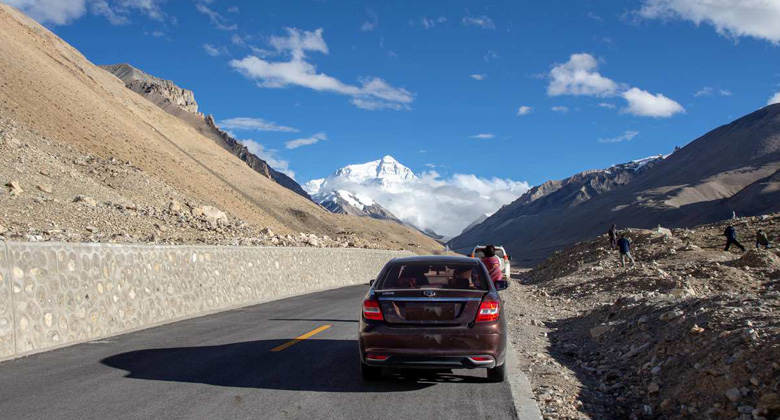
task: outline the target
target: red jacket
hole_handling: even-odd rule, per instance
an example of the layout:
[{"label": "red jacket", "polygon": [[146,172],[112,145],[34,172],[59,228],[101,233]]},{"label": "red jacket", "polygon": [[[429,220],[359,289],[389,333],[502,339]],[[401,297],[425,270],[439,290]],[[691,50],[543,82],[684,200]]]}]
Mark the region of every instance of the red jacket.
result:
[{"label": "red jacket", "polygon": [[488,270],[490,277],[493,282],[503,280],[503,274],[501,270],[500,261],[496,255],[492,257],[484,257],[480,260],[484,263]]}]

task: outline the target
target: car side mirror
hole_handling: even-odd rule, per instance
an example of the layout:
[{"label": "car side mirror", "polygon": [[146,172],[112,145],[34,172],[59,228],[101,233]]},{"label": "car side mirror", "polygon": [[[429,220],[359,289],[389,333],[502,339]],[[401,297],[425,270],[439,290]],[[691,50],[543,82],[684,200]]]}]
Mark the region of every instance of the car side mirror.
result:
[{"label": "car side mirror", "polygon": [[512,256],[510,254],[508,257],[509,262],[510,261],[512,260]]},{"label": "car side mirror", "polygon": [[508,288],[509,286],[509,282],[504,280],[500,280],[495,282],[495,286],[497,290],[504,290]]},{"label": "car side mirror", "polygon": [[376,280],[375,279],[371,279],[369,282],[369,286],[373,286]]}]

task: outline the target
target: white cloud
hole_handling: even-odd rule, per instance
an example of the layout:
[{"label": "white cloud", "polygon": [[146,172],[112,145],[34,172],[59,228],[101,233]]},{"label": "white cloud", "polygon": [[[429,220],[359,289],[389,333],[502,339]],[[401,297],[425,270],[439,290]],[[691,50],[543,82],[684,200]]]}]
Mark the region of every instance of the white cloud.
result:
[{"label": "white cloud", "polygon": [[217,12],[211,9],[202,3],[198,3],[196,6],[197,11],[209,17],[210,20],[215,27],[220,30],[228,31],[232,31],[237,29],[239,27],[235,24],[228,24],[227,20],[223,16]]},{"label": "white cloud", "polygon": [[327,140],[327,137],[325,133],[319,132],[310,137],[297,139],[285,142],[285,147],[288,149],[294,149],[305,146],[312,145],[324,140]]},{"label": "white cloud", "polygon": [[495,25],[491,18],[484,16],[472,17],[463,17],[462,23],[467,26],[476,26],[480,27],[484,29],[496,29]]},{"label": "white cloud", "polygon": [[256,141],[251,139],[245,139],[243,140],[237,140],[248,148],[249,152],[250,152],[266,162],[270,166],[274,169],[287,175],[294,179],[295,177],[295,172],[290,169],[288,161],[279,157],[277,149],[266,149],[263,145]]},{"label": "white cloud", "polygon": [[375,11],[371,9],[367,9],[367,14],[369,19],[362,24],[360,29],[363,31],[372,31],[377,28],[378,24],[378,16]]},{"label": "white cloud", "polygon": [[487,75],[485,74],[473,74],[469,76],[469,77],[476,80],[481,81],[487,78]]},{"label": "white cloud", "polygon": [[625,131],[622,135],[610,138],[602,138],[598,139],[598,143],[618,143],[631,140],[640,133],[636,131]]},{"label": "white cloud", "polygon": [[550,80],[547,91],[549,96],[572,95],[603,96],[613,95],[619,90],[619,85],[611,79],[601,76],[598,72],[598,62],[592,55],[585,53],[572,54],[568,62],[556,65],[550,72],[549,76]]},{"label": "white cloud", "polygon": [[238,117],[220,121],[219,124],[223,129],[230,130],[249,130],[260,131],[283,132],[299,132],[299,130],[291,127],[284,126],[258,118]]},{"label": "white cloud", "polygon": [[241,36],[237,34],[233,34],[231,37],[231,42],[235,45],[242,46],[246,45],[245,41],[244,40]]},{"label": "white cloud", "polygon": [[653,19],[684,19],[699,25],[703,23],[712,25],[718,33],[724,36],[736,38],[741,37],[752,37],[769,41],[775,44],[780,43],[780,1],[776,0],[643,0],[643,5],[637,13],[644,18]]},{"label": "white cloud", "polygon": [[206,43],[208,44],[203,44],[203,48],[207,54],[213,57],[216,57],[225,54],[227,54],[227,50],[224,46],[220,47],[217,47],[211,44]]},{"label": "white cloud", "polygon": [[[613,97],[619,95],[628,102],[628,107],[623,109],[622,112],[638,116],[653,117],[670,117],[678,113],[684,113],[685,109],[678,103],[660,93],[655,95],[635,87],[629,88],[625,84],[621,84],[601,75],[598,71],[598,62],[592,55],[585,53],[571,54],[568,62],[556,65],[550,72],[547,92],[549,96],[571,95],[580,96]],[[610,104],[602,103],[598,105],[610,109]],[[554,111],[562,110],[566,107],[553,107]]]},{"label": "white cloud", "polygon": [[600,102],[602,103],[598,103],[597,106],[608,109],[614,109],[617,107],[614,104],[605,102]]},{"label": "white cloud", "polygon": [[768,100],[767,105],[770,105],[780,103],[780,92],[777,92]]},{"label": "white cloud", "polygon": [[532,112],[533,108],[529,106],[520,106],[517,112],[517,114],[518,116],[522,116],[530,114]]},{"label": "white cloud", "polygon": [[18,8],[31,17],[41,23],[48,23],[56,25],[66,25],[83,16],[87,12],[86,4],[86,0],[3,0],[3,2]]},{"label": "white cloud", "polygon": [[[447,22],[447,17],[441,16],[437,18],[432,18],[424,17],[420,18],[419,22],[422,27],[426,29],[430,29],[434,28],[438,24],[442,24]],[[416,21],[410,21],[410,25],[414,25]]]},{"label": "white cloud", "polygon": [[562,113],[567,113],[569,110],[569,108],[565,106],[554,106],[550,108],[552,111]]},{"label": "white cloud", "polygon": [[239,7],[235,6],[232,6],[227,9],[227,11],[230,13],[239,13],[240,11]]},{"label": "white cloud", "polygon": [[587,16],[591,19],[592,19],[599,22],[603,22],[605,20],[600,16],[598,15],[593,12],[588,12]]},{"label": "white cloud", "polygon": [[91,11],[93,14],[105,17],[111,24],[116,25],[123,25],[129,23],[130,21],[129,17],[121,14],[116,11],[109,5],[107,1],[103,0],[94,0],[91,5]]},{"label": "white cloud", "polygon": [[622,94],[623,98],[628,102],[628,107],[621,111],[627,113],[634,115],[658,118],[661,117],[670,117],[678,113],[685,113],[685,109],[678,103],[661,94],[654,95],[638,88],[632,88]]},{"label": "white cloud", "polygon": [[43,24],[66,25],[80,18],[87,13],[88,7],[92,14],[105,17],[111,24],[118,25],[127,24],[130,20],[129,16],[134,10],[156,20],[162,20],[164,15],[159,6],[160,0],[144,0],[140,1],[130,0],[9,0],[2,0],[7,4],[18,8],[34,19]]},{"label": "white cloud", "polygon": [[495,138],[495,135],[491,133],[483,133],[475,135],[474,135],[469,138],[475,139],[479,139],[482,140],[491,139]]},{"label": "white cloud", "polygon": [[488,50],[483,56],[483,61],[488,62],[501,58],[500,57],[496,52],[492,50]]},{"label": "white cloud", "polygon": [[497,178],[484,178],[469,174],[455,174],[445,178],[434,170],[420,174],[419,178],[407,181],[402,184],[387,188],[377,183],[361,184],[341,178],[329,178],[323,188],[328,191],[345,190],[370,198],[384,207],[400,219],[422,229],[429,229],[446,236],[456,236],[465,227],[483,214],[491,214],[502,206],[515,200],[529,189],[529,183]]},{"label": "white cloud", "polygon": [[403,88],[395,88],[379,77],[364,77],[359,79],[360,86],[346,84],[333,77],[317,72],[316,67],[307,61],[306,52],[311,51],[327,54],[328,48],[322,36],[322,28],[312,32],[289,28],[287,37],[273,36],[269,43],[276,49],[277,53],[290,55],[290,61],[267,61],[256,56],[248,56],[240,60],[232,60],[229,64],[247,78],[257,81],[257,85],[262,88],[283,88],[293,85],[321,91],[351,96],[353,104],[364,109],[409,109],[409,105],[414,99],[414,94]]},{"label": "white cloud", "polygon": [[706,86],[694,93],[693,97],[710,96],[718,95],[723,96],[731,96],[732,92],[726,89],[721,89],[715,88],[708,86]]}]

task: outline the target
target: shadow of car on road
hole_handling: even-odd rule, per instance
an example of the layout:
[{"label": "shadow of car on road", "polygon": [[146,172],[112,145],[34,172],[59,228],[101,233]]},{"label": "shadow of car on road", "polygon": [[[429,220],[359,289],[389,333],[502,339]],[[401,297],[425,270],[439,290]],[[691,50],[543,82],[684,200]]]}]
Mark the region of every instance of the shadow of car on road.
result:
[{"label": "shadow of car on road", "polygon": [[126,378],[145,380],[205,384],[217,386],[298,391],[339,392],[403,392],[420,390],[442,383],[478,383],[487,382],[486,378],[455,374],[448,370],[402,370],[386,369],[382,381],[366,382],[361,379],[357,341],[353,340],[305,340],[277,353],[270,350],[289,340],[262,340],[210,346],[144,349],[119,354],[100,360],[103,365],[127,371]]}]

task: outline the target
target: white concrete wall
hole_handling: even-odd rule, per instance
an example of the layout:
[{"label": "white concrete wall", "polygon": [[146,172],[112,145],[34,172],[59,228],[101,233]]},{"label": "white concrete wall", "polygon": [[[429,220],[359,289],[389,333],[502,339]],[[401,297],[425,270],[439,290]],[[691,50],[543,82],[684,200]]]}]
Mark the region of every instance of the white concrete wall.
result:
[{"label": "white concrete wall", "polygon": [[198,246],[164,246],[120,244],[18,243],[0,241],[0,360],[109,336],[277,298],[367,282],[375,277],[386,262],[395,257],[411,255],[405,252],[352,249],[232,247]]}]

